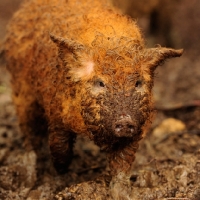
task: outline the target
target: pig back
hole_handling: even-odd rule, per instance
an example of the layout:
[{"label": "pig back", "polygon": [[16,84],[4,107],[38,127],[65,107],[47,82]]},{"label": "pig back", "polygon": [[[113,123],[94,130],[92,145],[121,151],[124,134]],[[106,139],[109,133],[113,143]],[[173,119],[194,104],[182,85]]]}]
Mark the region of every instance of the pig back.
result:
[{"label": "pig back", "polygon": [[[140,33],[134,22],[126,17],[120,15],[118,11],[113,11],[107,1],[101,0],[71,0],[67,1],[63,0],[59,1],[53,0],[39,1],[41,0],[32,0],[23,3],[20,10],[16,12],[7,29],[7,35],[5,40],[4,47],[10,71],[16,74],[21,69],[25,67],[26,68],[34,63],[38,67],[42,65],[52,63],[52,57],[56,58],[56,48],[54,43],[50,40],[49,33],[52,33],[58,36],[75,40],[88,46],[91,46],[92,42],[100,33],[108,37],[119,37],[126,36],[131,37],[134,39],[142,41]],[[9,65],[10,58],[16,60],[19,64],[15,63],[15,68]],[[21,62],[24,58],[26,60],[26,64]],[[43,59],[39,58],[43,53]],[[40,62],[38,65],[34,62]]]}]

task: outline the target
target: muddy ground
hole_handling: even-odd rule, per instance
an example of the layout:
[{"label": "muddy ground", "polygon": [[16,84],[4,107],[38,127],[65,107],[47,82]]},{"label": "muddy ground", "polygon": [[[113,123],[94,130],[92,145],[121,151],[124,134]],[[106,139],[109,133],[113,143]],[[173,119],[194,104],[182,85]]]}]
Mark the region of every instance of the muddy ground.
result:
[{"label": "muddy ground", "polygon": [[[149,132],[140,144],[140,148],[137,153],[132,172],[131,185],[132,200],[168,200],[172,199],[189,200],[200,200],[200,57],[199,59],[200,47],[199,37],[200,33],[200,2],[197,0],[167,0],[161,0],[159,4],[146,13],[136,16],[146,38],[148,47],[158,43],[168,47],[169,42],[172,47],[185,49],[184,55],[180,58],[173,59],[167,62],[156,71],[156,78],[154,90],[155,104],[157,111],[156,117]],[[52,199],[109,199],[108,184],[110,179],[109,175],[109,170],[106,166],[106,156],[91,142],[84,138],[78,138],[75,148],[74,158],[67,174],[61,176],[57,175],[52,166],[49,158],[40,160],[38,166],[35,151],[27,152],[24,148],[24,133],[20,132],[17,122],[17,118],[11,97],[11,91],[9,85],[9,76],[6,72],[5,67],[5,63],[1,63],[0,70],[0,199],[6,200],[41,199],[49,200]],[[0,0],[0,41],[5,35],[5,27],[12,14],[18,7],[20,0]],[[167,23],[167,34],[164,28]],[[129,6],[129,15],[131,6]]]}]

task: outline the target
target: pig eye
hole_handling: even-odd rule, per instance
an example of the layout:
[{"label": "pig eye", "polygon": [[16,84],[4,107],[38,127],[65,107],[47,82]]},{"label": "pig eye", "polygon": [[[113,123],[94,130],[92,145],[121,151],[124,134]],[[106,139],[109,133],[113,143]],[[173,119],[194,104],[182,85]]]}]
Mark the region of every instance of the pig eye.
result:
[{"label": "pig eye", "polygon": [[103,81],[99,79],[98,81],[97,79],[95,85],[99,87],[103,87],[101,88],[105,87],[105,85]]},{"label": "pig eye", "polygon": [[99,81],[99,86],[101,87],[105,87],[105,85],[103,81]]},{"label": "pig eye", "polygon": [[135,86],[137,88],[141,87],[142,86],[142,82],[143,81],[140,80],[136,81]]}]

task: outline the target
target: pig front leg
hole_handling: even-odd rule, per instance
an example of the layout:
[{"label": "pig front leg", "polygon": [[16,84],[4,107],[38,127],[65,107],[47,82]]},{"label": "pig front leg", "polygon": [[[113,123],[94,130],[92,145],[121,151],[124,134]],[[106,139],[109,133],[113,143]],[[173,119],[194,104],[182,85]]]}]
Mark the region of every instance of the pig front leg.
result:
[{"label": "pig front leg", "polygon": [[112,179],[110,183],[110,187],[111,195],[113,199],[118,200],[122,199],[124,200],[128,200],[132,199],[131,196],[131,182],[130,184],[131,170],[132,164],[135,158],[135,154],[139,146],[138,143],[141,138],[131,143],[122,149],[112,152],[108,155],[109,165],[111,171]]},{"label": "pig front leg", "polygon": [[49,134],[49,143],[50,151],[52,158],[53,163],[55,168],[58,173],[62,174],[66,172],[68,167],[71,162],[73,155],[73,146],[75,139],[75,134],[69,131],[67,131],[64,129],[58,128],[55,126],[54,128],[50,127]]}]

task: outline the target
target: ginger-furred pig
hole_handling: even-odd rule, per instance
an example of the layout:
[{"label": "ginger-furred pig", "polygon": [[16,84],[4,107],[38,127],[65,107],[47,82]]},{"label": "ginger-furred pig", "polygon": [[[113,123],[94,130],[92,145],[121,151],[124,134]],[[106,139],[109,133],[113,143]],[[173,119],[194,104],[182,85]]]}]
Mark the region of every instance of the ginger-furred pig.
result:
[{"label": "ginger-furred pig", "polygon": [[[116,192],[122,183],[128,186],[131,167],[140,141],[144,135],[152,119],[153,110],[152,93],[155,68],[169,58],[181,56],[183,51],[158,46],[153,48],[146,48],[139,29],[134,21],[130,18],[121,14],[105,0],[30,0],[24,2],[19,10],[14,15],[7,29],[7,34],[3,46],[3,50],[8,69],[10,73],[13,92],[13,99],[16,106],[19,122],[22,132],[26,134],[27,138],[34,138],[34,134],[45,138],[45,132],[48,132],[48,140],[50,152],[54,166],[59,173],[65,173],[71,161],[73,144],[77,135],[87,136],[103,150],[107,152],[108,162],[111,172],[112,179],[110,185],[111,191]],[[38,150],[40,147],[36,145],[34,139],[30,139],[34,148]],[[119,198],[114,194],[114,199]]]}]

